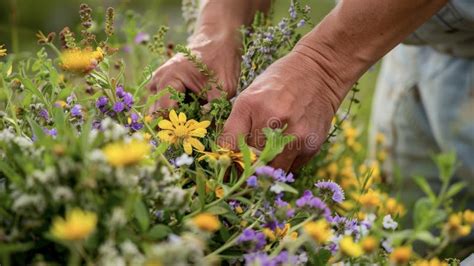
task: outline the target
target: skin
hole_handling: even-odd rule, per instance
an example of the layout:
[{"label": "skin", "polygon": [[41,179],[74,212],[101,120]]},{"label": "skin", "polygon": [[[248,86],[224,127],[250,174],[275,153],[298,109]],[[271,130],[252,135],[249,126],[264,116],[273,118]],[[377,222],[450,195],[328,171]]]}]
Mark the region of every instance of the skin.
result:
[{"label": "skin", "polygon": [[[346,0],[339,3],[328,16],[300,41],[290,53],[273,64],[242,93],[238,97],[219,141],[221,145],[236,149],[238,136],[245,135],[248,144],[258,149],[263,147],[261,130],[266,127],[275,127],[287,125],[286,133],[296,136],[296,140],[292,143],[272,162],[272,166],[288,170],[296,170],[309,160],[318,150],[328,133],[332,118],[351,87],[367,69],[431,17],[449,1],[446,0]],[[257,10],[267,11],[270,1],[263,0],[209,0],[204,2],[195,35],[191,39],[189,45],[217,75],[223,83],[229,97],[234,96],[240,65],[240,42],[237,30],[240,25],[249,23]],[[170,85],[183,92],[187,88],[195,92],[202,88],[206,81],[182,56],[177,55],[157,70],[150,87],[154,92]],[[173,106],[173,102],[166,97],[157,104],[156,108]],[[208,101],[220,95],[215,91],[208,93]]]}]

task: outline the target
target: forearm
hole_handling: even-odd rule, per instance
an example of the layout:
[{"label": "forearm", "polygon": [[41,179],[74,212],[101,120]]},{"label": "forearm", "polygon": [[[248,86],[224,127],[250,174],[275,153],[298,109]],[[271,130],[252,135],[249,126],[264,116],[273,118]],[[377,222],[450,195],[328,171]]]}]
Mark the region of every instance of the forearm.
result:
[{"label": "forearm", "polygon": [[226,30],[224,31],[237,30],[242,25],[249,25],[252,21],[257,11],[267,12],[271,4],[271,0],[205,0],[201,2],[200,13],[197,22],[197,29],[210,28],[214,30]]},{"label": "forearm", "polygon": [[373,64],[427,20],[448,2],[445,0],[347,0],[343,0],[321,23],[301,40],[295,48],[295,52],[301,53],[310,58],[315,63],[315,67],[326,76],[328,86],[333,94],[334,103],[332,107],[337,108],[340,103],[347,93],[353,83],[357,81],[364,72]]}]

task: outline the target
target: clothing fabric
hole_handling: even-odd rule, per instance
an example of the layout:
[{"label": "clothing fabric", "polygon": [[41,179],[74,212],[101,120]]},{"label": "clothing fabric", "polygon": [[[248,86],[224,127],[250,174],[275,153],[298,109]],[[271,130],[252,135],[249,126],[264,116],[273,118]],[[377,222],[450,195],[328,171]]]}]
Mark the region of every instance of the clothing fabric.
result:
[{"label": "clothing fabric", "polygon": [[[414,202],[422,193],[410,177],[420,175],[425,176],[436,191],[440,186],[439,174],[436,166],[432,159],[435,154],[454,151],[457,156],[459,164],[453,181],[464,181],[468,184],[466,193],[474,196],[474,0],[454,0],[444,7],[440,12],[408,38],[406,42],[395,48],[384,58],[378,80],[373,104],[371,138],[372,153],[375,146],[375,135],[378,131],[386,136],[386,146],[389,156],[383,167],[388,176],[403,176],[404,196],[407,202]],[[468,206],[474,204],[474,202],[468,202]]]}]

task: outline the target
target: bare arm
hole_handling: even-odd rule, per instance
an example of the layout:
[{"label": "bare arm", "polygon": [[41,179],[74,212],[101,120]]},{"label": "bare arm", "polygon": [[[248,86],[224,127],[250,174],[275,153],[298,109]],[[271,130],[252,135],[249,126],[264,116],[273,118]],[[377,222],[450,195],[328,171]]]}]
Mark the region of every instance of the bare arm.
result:
[{"label": "bare arm", "polygon": [[310,159],[317,151],[326,138],[332,118],[355,81],[374,63],[439,10],[448,0],[342,0],[336,8],[316,27],[297,44],[293,51],[273,64],[244,91],[238,96],[231,114],[225,125],[220,141],[221,145],[226,145],[235,149],[238,135],[246,135],[248,144],[257,148],[263,148],[263,143],[260,138],[262,129],[269,126],[269,121],[279,120],[281,125],[287,124],[286,133],[296,136],[295,142],[291,144],[272,162],[273,166],[285,169],[297,169]]}]

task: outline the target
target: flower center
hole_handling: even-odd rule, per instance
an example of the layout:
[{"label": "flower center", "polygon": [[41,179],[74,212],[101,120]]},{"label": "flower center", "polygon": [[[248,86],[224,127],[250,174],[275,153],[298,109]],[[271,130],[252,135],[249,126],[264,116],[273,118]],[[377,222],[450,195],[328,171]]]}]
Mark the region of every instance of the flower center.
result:
[{"label": "flower center", "polygon": [[187,131],[187,127],[183,126],[179,125],[181,126],[176,127],[174,131],[175,134],[177,138],[182,137],[186,135],[188,130]]}]

